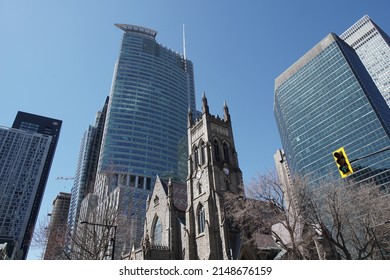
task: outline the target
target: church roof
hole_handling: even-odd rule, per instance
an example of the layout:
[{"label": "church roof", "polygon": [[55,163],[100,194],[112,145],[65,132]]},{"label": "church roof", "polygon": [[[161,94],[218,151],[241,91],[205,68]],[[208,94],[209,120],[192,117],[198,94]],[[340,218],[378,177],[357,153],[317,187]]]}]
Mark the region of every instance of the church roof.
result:
[{"label": "church roof", "polygon": [[[173,186],[172,188],[173,192],[173,196],[174,206],[180,211],[185,211],[187,207],[187,185],[179,182],[171,181]],[[168,181],[161,179],[161,182],[164,190],[167,195],[168,195]]]},{"label": "church roof", "polygon": [[280,249],[280,248],[276,243],[270,234],[255,233],[255,243],[258,249],[265,250]]}]

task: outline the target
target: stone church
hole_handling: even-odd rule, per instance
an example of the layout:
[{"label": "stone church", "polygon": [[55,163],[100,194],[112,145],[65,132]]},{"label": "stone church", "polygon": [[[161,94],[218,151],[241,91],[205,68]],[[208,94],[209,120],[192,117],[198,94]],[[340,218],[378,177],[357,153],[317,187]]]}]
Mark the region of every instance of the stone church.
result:
[{"label": "stone church", "polygon": [[272,259],[278,254],[279,248],[270,235],[258,234],[255,244],[248,244],[245,240],[244,234],[230,223],[226,216],[226,207],[225,198],[226,194],[233,194],[239,197],[244,197],[243,181],[234,142],[231,120],[228,107],[225,102],[223,118],[210,114],[206,96],[202,96],[202,113],[200,119],[193,119],[192,111],[188,113],[188,146],[189,150],[188,165],[188,175],[186,184],[181,183],[170,180],[166,181],[157,177],[153,193],[148,199],[146,205],[146,215],[143,241],[141,246],[132,249],[124,258],[136,260],[147,259],[221,260],[234,259]]}]

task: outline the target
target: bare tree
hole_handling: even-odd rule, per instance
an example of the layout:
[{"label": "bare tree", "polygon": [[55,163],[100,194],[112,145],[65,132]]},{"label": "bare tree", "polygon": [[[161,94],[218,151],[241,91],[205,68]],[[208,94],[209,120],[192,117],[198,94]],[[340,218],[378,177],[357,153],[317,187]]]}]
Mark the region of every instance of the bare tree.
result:
[{"label": "bare tree", "polygon": [[246,234],[248,242],[254,242],[257,233],[266,233],[271,234],[284,252],[284,258],[293,259],[317,259],[316,248],[313,239],[316,235],[314,231],[307,228],[306,229],[302,218],[306,209],[302,206],[306,198],[307,193],[305,183],[296,184],[297,187],[293,190],[284,188],[280,183],[275,173],[270,172],[265,175],[260,175],[256,178],[253,178],[251,183],[245,188],[246,192],[246,198],[239,200],[232,196],[228,198],[230,204],[234,205],[235,211],[231,211],[230,214],[238,227],[242,229]]},{"label": "bare tree", "polygon": [[320,235],[336,248],[337,252],[342,259],[388,259],[390,251],[389,243],[390,233],[390,198],[389,194],[381,191],[379,187],[373,184],[367,183],[358,185],[342,185],[328,184],[322,187],[309,198],[308,203],[310,211],[306,212],[306,223],[310,224]]},{"label": "bare tree", "polygon": [[[124,186],[119,186],[103,195],[99,195],[92,193],[88,194],[83,201],[80,210],[79,221],[75,228],[71,230],[65,227],[58,227],[49,231],[49,222],[46,220],[41,222],[35,231],[34,242],[34,247],[39,248],[44,248],[46,256],[50,256],[51,259],[84,259],[88,260],[109,259],[121,259],[122,253],[129,251],[132,247],[131,240],[143,230],[143,224],[138,221],[142,220],[142,212],[139,204],[143,202],[135,197],[134,187]],[[50,237],[51,243],[47,242]],[[60,233],[57,236],[54,232]]]},{"label": "bare tree", "polygon": [[260,175],[246,187],[246,199],[240,200],[231,195],[229,204],[235,205],[235,211],[230,211],[233,220],[247,235],[249,241],[253,241],[256,232],[270,232],[285,253],[283,259],[383,259],[389,257],[389,240],[390,226],[389,222],[390,196],[382,192],[375,185],[367,184],[351,187],[347,185],[333,184],[324,184],[313,190],[301,179],[295,179],[290,187],[282,186],[274,172],[269,172],[268,174]]},{"label": "bare tree", "polygon": [[35,230],[32,244],[33,248],[43,249],[42,258],[47,259],[60,259],[64,260],[79,259],[85,259],[94,260],[111,258],[110,254],[113,247],[114,230],[116,226],[117,214],[115,210],[111,209],[107,209],[103,211],[104,215],[98,215],[96,209],[89,211],[88,215],[81,218],[86,218],[83,222],[78,224],[76,229],[71,232],[68,229],[66,224],[62,225],[55,224],[55,228],[51,227],[48,219],[41,220]]}]

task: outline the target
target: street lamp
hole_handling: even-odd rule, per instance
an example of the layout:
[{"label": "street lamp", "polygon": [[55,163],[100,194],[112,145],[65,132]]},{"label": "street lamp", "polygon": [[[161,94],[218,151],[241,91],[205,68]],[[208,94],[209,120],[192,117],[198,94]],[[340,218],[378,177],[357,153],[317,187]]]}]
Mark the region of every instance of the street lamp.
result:
[{"label": "street lamp", "polygon": [[115,245],[117,229],[117,225],[111,225],[105,224],[93,223],[86,221],[81,221],[80,224],[84,224],[88,225],[97,226],[106,227],[109,232],[111,228],[114,228],[114,234],[112,238],[111,239],[112,243],[112,247],[111,260],[114,260],[115,252]]}]

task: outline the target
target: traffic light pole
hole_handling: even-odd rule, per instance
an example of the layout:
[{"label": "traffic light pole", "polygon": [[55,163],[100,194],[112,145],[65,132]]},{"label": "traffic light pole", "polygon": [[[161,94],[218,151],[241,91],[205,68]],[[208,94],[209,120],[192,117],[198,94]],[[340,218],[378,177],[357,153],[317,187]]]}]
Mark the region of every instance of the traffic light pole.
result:
[{"label": "traffic light pole", "polygon": [[385,148],[384,148],[376,152],[363,156],[362,157],[351,160],[350,162],[352,165],[352,163],[362,159],[364,159],[371,156],[378,154],[385,151],[390,150],[390,146]]}]

